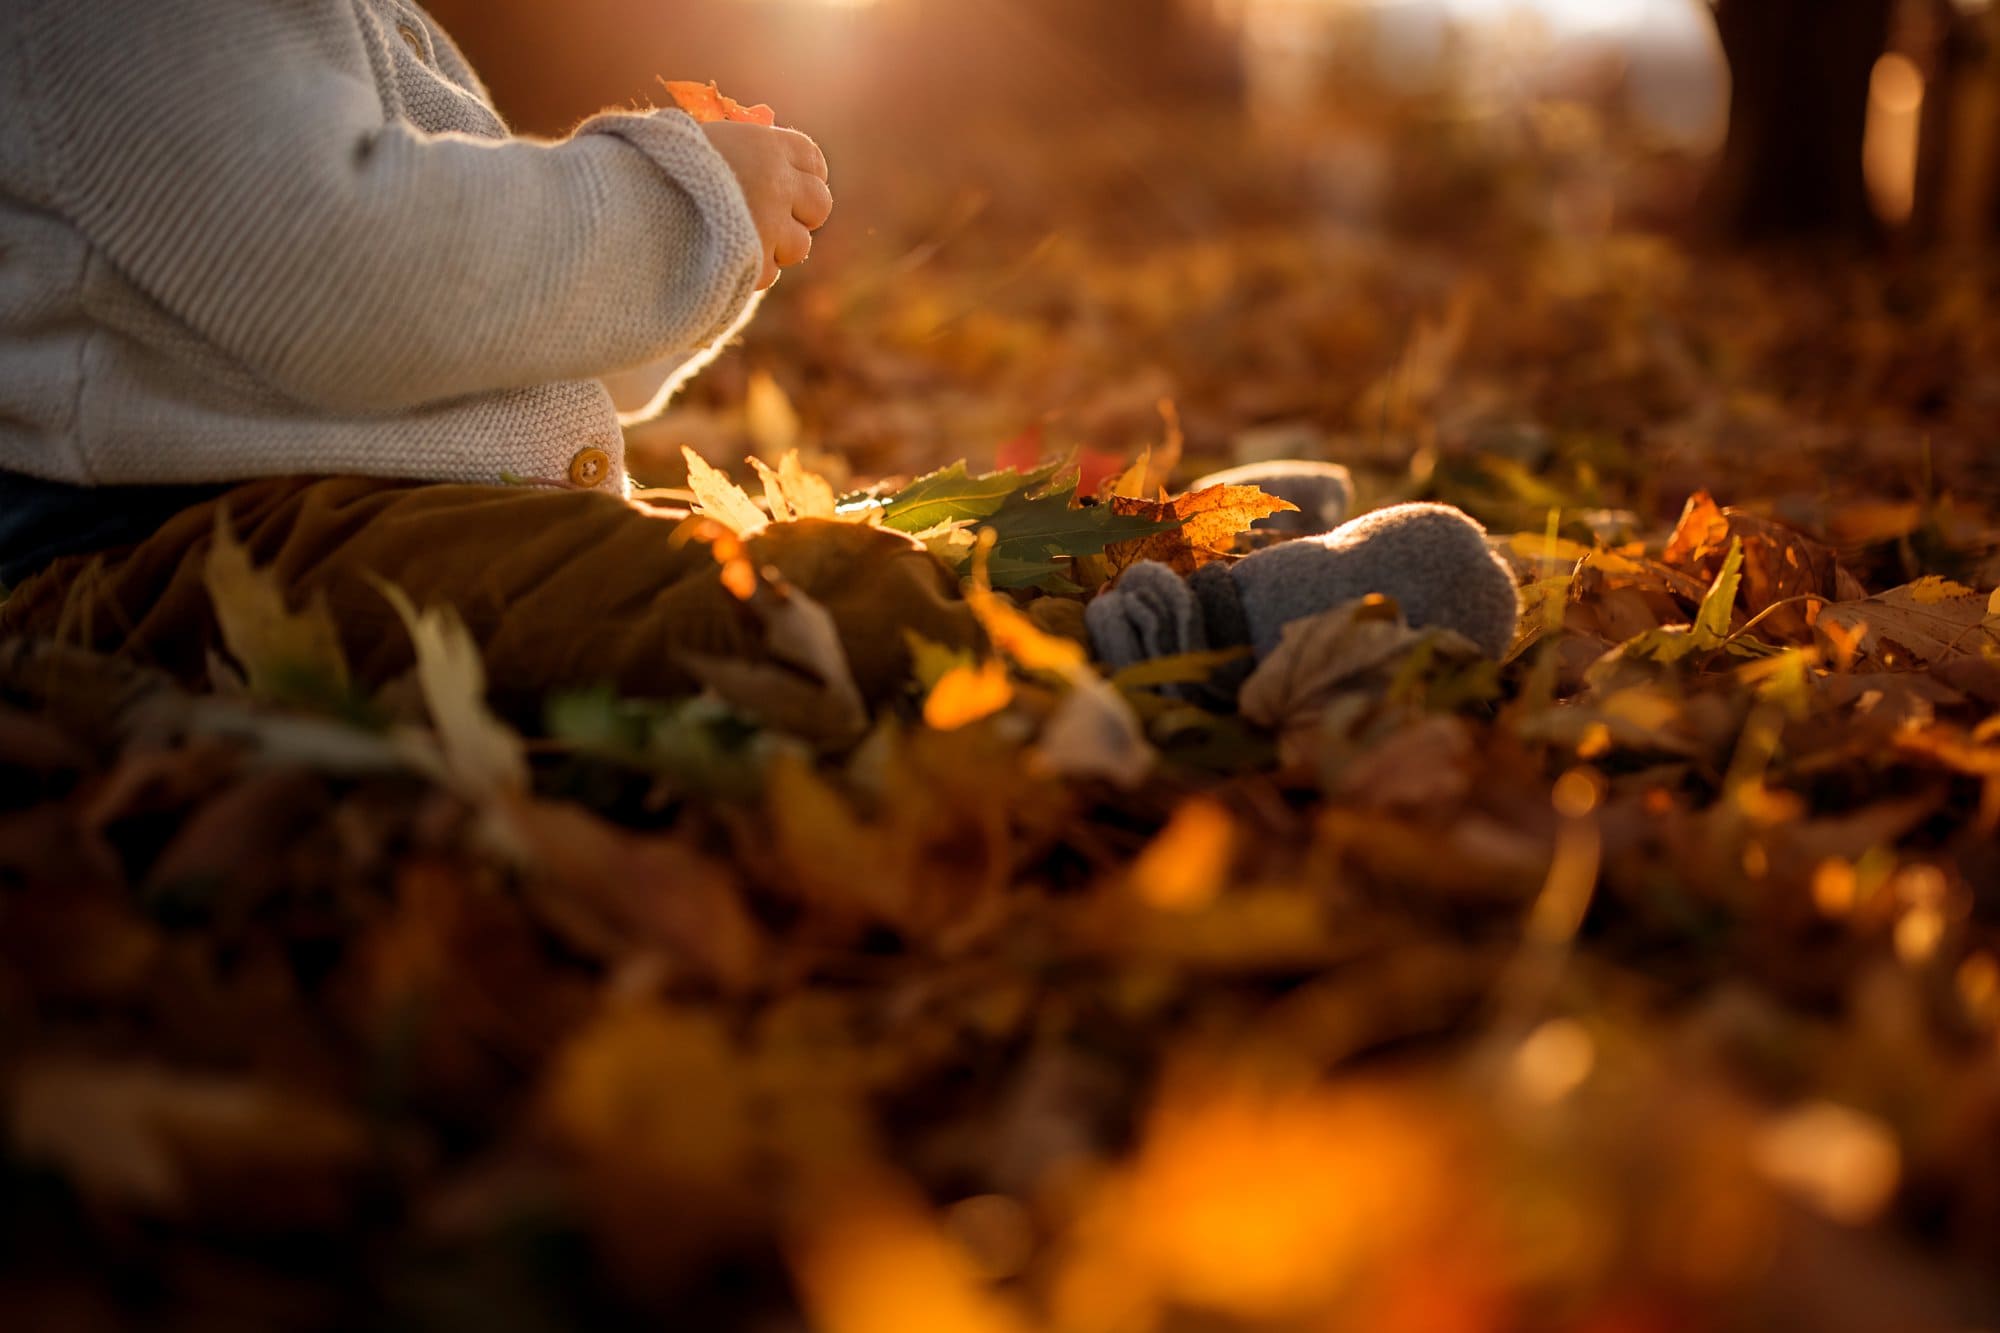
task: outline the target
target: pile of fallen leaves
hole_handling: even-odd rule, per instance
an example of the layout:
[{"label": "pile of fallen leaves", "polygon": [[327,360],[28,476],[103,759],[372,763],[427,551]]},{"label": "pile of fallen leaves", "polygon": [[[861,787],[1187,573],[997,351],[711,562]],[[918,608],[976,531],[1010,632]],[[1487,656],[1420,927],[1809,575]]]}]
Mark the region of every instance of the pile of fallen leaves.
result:
[{"label": "pile of fallen leaves", "polygon": [[[487,710],[477,654],[449,609],[399,606],[419,659],[413,681],[356,701],[322,613],[285,604],[227,540],[207,572],[230,653],[205,693],[51,643],[0,645],[1,1323],[8,1327],[653,1327],[870,1332],[1968,1327],[2000,1312],[2000,723],[1992,442],[2000,319],[1985,271],[1788,274],[1625,235],[1458,252],[1296,218],[1237,222],[1126,249],[1062,230],[1014,255],[999,233],[847,265],[771,308],[753,343],[633,453],[685,487],[726,586],[765,616],[767,656],[705,668],[701,696],[648,701],[581,687],[520,728]],[[1295,452],[1351,463],[1370,499],[1449,498],[1481,515],[1524,590],[1521,638],[1497,665],[1369,600],[1299,623],[1226,708],[1189,697],[1225,658],[1175,658],[1106,676],[1081,646],[1083,602],[1138,558],[1192,568],[1245,550],[1268,498],[1171,489],[1209,465]],[[874,713],[860,703],[821,610],[742,556],[757,528],[809,518],[896,527],[960,569],[988,646],[974,653],[913,639],[906,696]],[[760,455],[761,501],[680,443]]]}]

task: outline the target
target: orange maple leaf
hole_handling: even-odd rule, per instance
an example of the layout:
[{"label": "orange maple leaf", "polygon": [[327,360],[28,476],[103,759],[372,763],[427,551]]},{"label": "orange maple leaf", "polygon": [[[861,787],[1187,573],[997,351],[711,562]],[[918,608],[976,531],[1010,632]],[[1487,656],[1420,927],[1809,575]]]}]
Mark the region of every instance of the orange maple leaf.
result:
[{"label": "orange maple leaf", "polygon": [[1115,572],[1143,560],[1156,560],[1183,574],[1231,554],[1235,537],[1261,518],[1297,508],[1291,503],[1268,494],[1254,486],[1218,485],[1163,501],[1121,496],[1110,497],[1109,503],[1116,514],[1139,516],[1158,521],[1185,520],[1173,530],[1114,544],[1104,551]]},{"label": "orange maple leaf", "polygon": [[715,82],[673,81],[662,79],[662,83],[675,104],[699,123],[730,121],[772,126],[775,122],[775,113],[768,104],[745,106],[721,93]]}]

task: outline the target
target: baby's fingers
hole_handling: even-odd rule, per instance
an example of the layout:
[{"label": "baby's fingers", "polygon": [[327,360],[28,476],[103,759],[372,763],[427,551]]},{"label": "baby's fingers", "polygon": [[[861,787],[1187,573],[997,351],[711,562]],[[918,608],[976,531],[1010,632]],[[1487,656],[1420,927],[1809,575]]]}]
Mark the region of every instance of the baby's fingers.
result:
[{"label": "baby's fingers", "polygon": [[791,267],[803,262],[809,256],[812,245],[811,234],[804,225],[794,222],[781,229],[774,250],[774,257],[779,268]]},{"label": "baby's fingers", "polygon": [[829,174],[826,159],[817,144],[809,137],[795,130],[779,129],[774,132],[780,137],[791,165],[801,172],[825,181]]},{"label": "baby's fingers", "polygon": [[801,175],[795,190],[792,213],[796,220],[810,230],[816,230],[825,225],[833,209],[833,198],[827,183],[815,177]]}]

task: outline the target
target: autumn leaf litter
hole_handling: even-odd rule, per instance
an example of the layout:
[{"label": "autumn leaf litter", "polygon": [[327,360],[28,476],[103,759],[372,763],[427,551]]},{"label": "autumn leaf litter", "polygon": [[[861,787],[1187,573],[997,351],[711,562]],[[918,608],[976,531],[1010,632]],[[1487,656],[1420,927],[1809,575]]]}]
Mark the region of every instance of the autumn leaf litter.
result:
[{"label": "autumn leaf litter", "polygon": [[[653,460],[686,484],[724,583],[764,621],[769,659],[689,663],[706,693],[662,702],[578,689],[520,728],[486,707],[478,659],[450,608],[396,605],[419,658],[409,687],[356,701],[322,607],[289,607],[228,541],[207,570],[230,656],[203,694],[52,644],[0,650],[0,1009],[9,1167],[7,1311],[101,1308],[100,1261],[150,1310],[199,1321],[220,1299],[254,1325],[469,1321],[508,1308],[533,1326],[664,1319],[697,1328],[937,1329],[1652,1328],[1786,1315],[1827,1326],[1945,1328],[1994,1309],[1989,1263],[2000,1238],[2000,978],[1992,890],[2000,881],[2000,575],[1976,369],[1941,416],[1917,353],[1971,367],[1995,345],[1991,289],[1855,268],[1835,283],[1683,254],[1646,237],[1526,245],[1470,263],[1414,242],[1297,230],[1117,255],[1085,234],[1058,239],[996,300],[976,256],[888,287],[855,262],[818,297],[767,311],[756,422],[723,367],[679,418],[737,447]],[[1445,498],[1481,516],[1523,585],[1523,632],[1501,664],[1373,599],[1294,625],[1226,711],[1185,698],[1228,654],[1100,672],[1081,649],[1081,602],[1137,558],[1188,568],[1244,550],[1266,497],[1161,489],[1280,440],[1355,466],[1373,499]],[[759,526],[830,518],[903,530],[961,572],[988,646],[966,653],[914,638],[907,697],[870,715],[820,607],[741,555]],[[1043,462],[1014,472],[967,464],[1040,421]],[[1088,488],[1064,456],[1111,441],[1120,461]]]}]

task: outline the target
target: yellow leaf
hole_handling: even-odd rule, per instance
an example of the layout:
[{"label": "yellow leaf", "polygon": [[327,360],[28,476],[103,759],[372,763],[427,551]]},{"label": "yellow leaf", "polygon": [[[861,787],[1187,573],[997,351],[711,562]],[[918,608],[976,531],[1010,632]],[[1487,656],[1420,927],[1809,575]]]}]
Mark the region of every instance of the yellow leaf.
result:
[{"label": "yellow leaf", "polygon": [[1937,575],[1926,575],[1906,586],[1912,601],[1920,605],[1934,605],[1942,602],[1976,595],[1974,589]]},{"label": "yellow leaf", "polygon": [[377,579],[378,588],[395,609],[410,633],[415,651],[419,684],[437,734],[447,780],[470,800],[481,801],[527,790],[528,770],[520,737],[488,709],[485,700],[485,676],[479,650],[460,617],[449,606],[418,610],[402,590]]},{"label": "yellow leaf", "polygon": [[789,450],[775,471],[760,459],[750,459],[751,465],[761,476],[773,519],[780,522],[801,519],[833,519],[837,517],[835,492],[831,484],[804,466],[796,450]]},{"label": "yellow leaf", "polygon": [[785,496],[777,473],[760,459],[754,457],[749,460],[752,467],[758,474],[763,485],[771,522],[790,522],[795,516]]},{"label": "yellow leaf", "polygon": [[937,683],[926,698],[923,715],[926,725],[938,730],[954,730],[997,713],[1011,701],[1013,693],[1004,665],[995,658],[975,666],[963,665],[952,668]]},{"label": "yellow leaf", "polygon": [[697,510],[741,537],[748,537],[768,526],[770,520],[741,488],[723,473],[711,465],[690,447],[683,446],[682,451],[688,468],[689,488],[695,493]]},{"label": "yellow leaf", "polygon": [[746,428],[761,458],[775,459],[797,448],[801,431],[800,419],[784,390],[767,371],[752,371],[747,387],[744,410]]},{"label": "yellow leaf", "polygon": [[1147,498],[1146,485],[1151,470],[1152,456],[1152,447],[1148,445],[1130,467],[1113,479],[1108,488],[1108,495],[1137,499]]},{"label": "yellow leaf", "polygon": [[290,611],[274,571],[256,569],[246,548],[235,538],[224,511],[218,506],[213,541],[204,565],[204,579],[227,650],[242,667],[251,690],[261,697],[283,701],[322,700],[345,693],[349,683],[348,668],[337,631],[321,596],[314,596],[300,613]]},{"label": "yellow leaf", "polygon": [[1524,562],[1558,563],[1567,566],[1592,555],[1592,549],[1581,544],[1546,532],[1524,532],[1515,533],[1504,539],[1504,543],[1511,553]]}]

